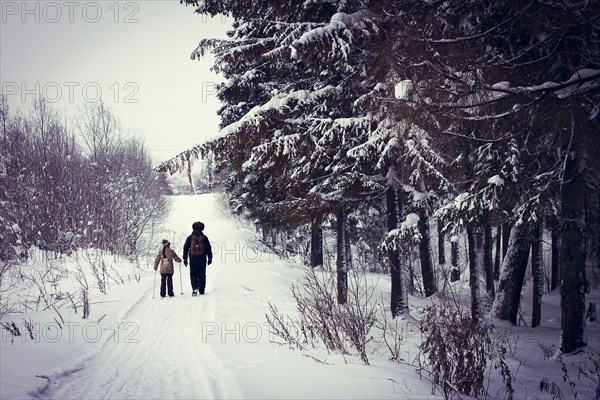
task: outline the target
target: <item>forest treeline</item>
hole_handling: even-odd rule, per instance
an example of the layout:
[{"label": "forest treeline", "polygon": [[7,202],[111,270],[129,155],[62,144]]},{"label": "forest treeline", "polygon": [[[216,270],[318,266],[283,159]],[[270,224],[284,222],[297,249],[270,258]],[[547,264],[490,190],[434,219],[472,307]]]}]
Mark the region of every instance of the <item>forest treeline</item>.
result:
[{"label": "forest treeline", "polygon": [[[227,39],[203,39],[191,57],[215,56],[214,70],[227,79],[219,86],[221,137],[185,152],[157,167],[158,171],[183,171],[192,160],[211,154],[220,169],[230,171],[226,183],[233,208],[246,214],[266,229],[310,231],[311,265],[323,264],[322,229],[329,226],[337,232],[337,301],[346,301],[346,274],[352,260],[351,247],[370,246],[383,260],[391,276],[391,311],[394,316],[407,311],[407,292],[416,286],[427,297],[468,268],[471,290],[471,318],[478,321],[486,311],[482,297],[492,298],[491,315],[516,324],[526,271],[530,264],[534,293],[533,327],[540,323],[541,297],[545,290],[560,289],[562,314],[561,351],[569,352],[585,346],[586,292],[598,286],[600,245],[600,1],[535,0],[526,2],[342,0],[320,1],[180,1],[201,15],[229,16],[233,23]],[[542,261],[543,236],[551,243],[551,269],[545,278]],[[459,264],[459,244],[467,248],[466,262]],[[442,267],[451,264],[451,274],[442,274]],[[417,264],[411,262],[410,254],[417,254]],[[439,249],[431,249],[433,237]]]},{"label": "forest treeline", "polygon": [[167,201],[168,186],[164,178],[152,170],[152,162],[141,141],[126,134],[112,111],[102,102],[87,104],[73,121],[67,122],[43,99],[35,100],[28,116],[10,111],[6,97],[0,97],[0,237],[0,258],[3,262],[27,257],[27,251],[33,246],[46,250],[67,254],[81,248],[93,248],[121,255],[135,257],[140,246],[140,238],[162,220]]}]

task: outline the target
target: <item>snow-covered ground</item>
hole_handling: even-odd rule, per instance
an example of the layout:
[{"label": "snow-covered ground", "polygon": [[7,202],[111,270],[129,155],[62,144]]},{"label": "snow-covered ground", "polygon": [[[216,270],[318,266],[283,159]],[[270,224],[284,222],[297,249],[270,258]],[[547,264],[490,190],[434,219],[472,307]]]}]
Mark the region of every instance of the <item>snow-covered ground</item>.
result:
[{"label": "snow-covered ground", "polygon": [[[148,260],[141,271],[140,281],[124,279],[124,283],[111,285],[106,294],[94,294],[90,317],[85,320],[70,307],[57,311],[28,312],[25,318],[37,323],[32,341],[24,331],[21,337],[13,337],[3,330],[0,346],[0,398],[96,399],[109,398],[145,399],[264,398],[349,398],[440,399],[442,394],[431,395],[431,382],[425,376],[419,377],[414,366],[392,362],[381,348],[369,354],[370,365],[363,365],[358,357],[329,354],[325,349],[315,349],[312,355],[323,362],[318,362],[299,351],[274,343],[281,341],[270,334],[265,318],[269,303],[276,304],[280,311],[293,314],[295,306],[290,290],[291,284],[300,280],[304,270],[301,265],[285,261],[261,249],[252,230],[223,211],[221,195],[209,194],[196,196],[174,196],[172,210],[161,238],[169,239],[180,257],[185,237],[190,233],[192,221],[203,220],[214,250],[214,262],[207,270],[207,286],[205,296],[191,297],[187,267],[176,265],[174,279],[175,297],[162,299],[158,295],[158,282]],[[554,294],[545,297],[542,328],[511,328],[509,363],[514,376],[515,398],[540,399],[552,398],[551,394],[539,392],[539,379],[546,377],[560,385],[568,399],[573,393],[564,382],[560,364],[550,358],[553,344],[557,344],[560,316],[559,297]],[[576,370],[568,377],[575,383],[579,398],[593,398],[593,380],[578,377]],[[416,345],[420,340],[420,332],[406,333],[403,355],[411,363],[417,355]],[[488,390],[491,398],[504,398],[501,378],[491,378]],[[590,343],[597,351],[599,339],[598,321],[588,326]],[[389,279],[378,276],[377,285],[386,301],[389,294]],[[572,372],[587,355],[565,357],[565,363]],[[23,316],[9,313],[2,322],[15,321],[23,332]],[[411,299],[411,306],[415,316],[426,301]],[[133,267],[125,261],[115,263],[114,268],[128,271]]]},{"label": "snow-covered ground", "polygon": [[[207,287],[205,296],[191,297],[187,268],[177,265],[174,277],[175,297],[162,299],[158,295],[158,279],[154,298],[154,273],[149,266],[142,273],[141,281],[111,286],[106,296],[96,300],[89,318],[84,320],[70,309],[60,312],[65,321],[60,330],[51,311],[31,313],[31,318],[40,325],[35,340],[29,340],[25,335],[13,339],[6,331],[2,331],[1,356],[1,399],[31,398],[78,399],[114,398],[147,399],[178,398],[432,398],[428,382],[420,382],[412,367],[401,367],[384,359],[374,359],[371,366],[364,366],[358,358],[346,357],[347,363],[340,356],[323,354],[326,364],[316,362],[297,351],[275,344],[266,324],[267,302],[274,302],[283,311],[294,310],[289,286],[300,278],[303,267],[280,260],[270,253],[258,251],[253,233],[222,212],[219,195],[176,196],[164,236],[171,241],[176,252],[181,256],[183,241],[191,231],[191,222],[202,220],[214,250],[214,261],[207,271]],[[22,317],[11,315],[3,320],[19,322]]]}]

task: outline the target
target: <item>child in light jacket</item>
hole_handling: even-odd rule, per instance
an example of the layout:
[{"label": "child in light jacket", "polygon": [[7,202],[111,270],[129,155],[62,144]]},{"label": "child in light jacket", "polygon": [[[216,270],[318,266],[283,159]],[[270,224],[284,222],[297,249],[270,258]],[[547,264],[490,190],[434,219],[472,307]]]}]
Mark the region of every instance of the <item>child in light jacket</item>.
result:
[{"label": "child in light jacket", "polygon": [[160,265],[161,282],[160,291],[160,296],[164,298],[167,293],[170,297],[174,296],[172,279],[174,272],[173,260],[179,263],[182,261],[172,248],[170,248],[170,242],[164,238],[162,241],[162,247],[159,251],[155,259],[154,266],[154,270],[156,271]]}]

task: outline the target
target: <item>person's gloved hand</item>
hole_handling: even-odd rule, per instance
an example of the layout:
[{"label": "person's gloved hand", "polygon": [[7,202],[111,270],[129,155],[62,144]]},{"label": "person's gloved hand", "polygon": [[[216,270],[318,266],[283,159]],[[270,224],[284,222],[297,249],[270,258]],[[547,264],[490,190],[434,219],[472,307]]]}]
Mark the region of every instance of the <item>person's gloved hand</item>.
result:
[{"label": "person's gloved hand", "polygon": [[208,259],[207,264],[207,265],[211,265],[212,261],[212,259]]},{"label": "person's gloved hand", "polygon": [[186,259],[184,259],[183,262],[186,267],[188,266],[188,260]]},{"label": "person's gloved hand", "polygon": [[156,265],[154,268],[155,272],[158,268]]}]

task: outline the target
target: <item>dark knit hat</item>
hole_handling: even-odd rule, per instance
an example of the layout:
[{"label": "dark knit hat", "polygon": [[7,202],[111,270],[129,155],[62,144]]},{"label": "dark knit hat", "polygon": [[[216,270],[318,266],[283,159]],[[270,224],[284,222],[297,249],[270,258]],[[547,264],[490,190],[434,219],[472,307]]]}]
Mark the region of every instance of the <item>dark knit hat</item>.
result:
[{"label": "dark knit hat", "polygon": [[205,225],[201,222],[197,221],[192,224],[192,229],[194,230],[198,230],[203,231],[205,227]]},{"label": "dark knit hat", "polygon": [[162,241],[162,245],[166,247],[167,246],[171,243],[166,239],[163,239]]}]

